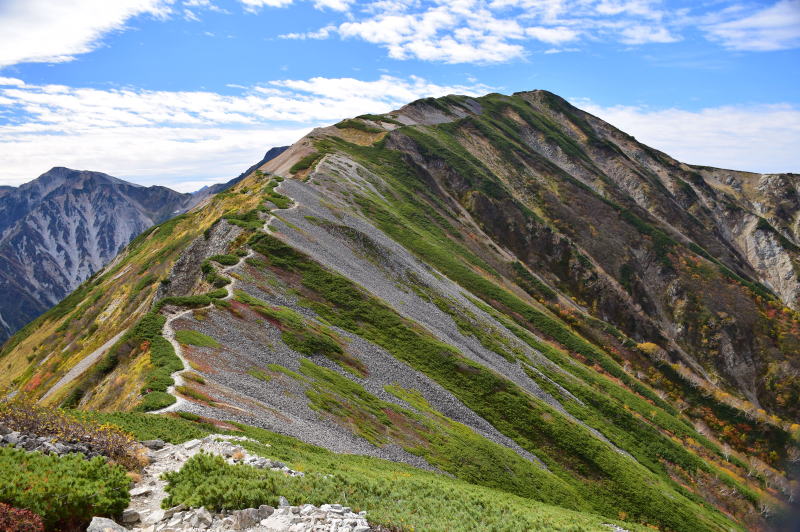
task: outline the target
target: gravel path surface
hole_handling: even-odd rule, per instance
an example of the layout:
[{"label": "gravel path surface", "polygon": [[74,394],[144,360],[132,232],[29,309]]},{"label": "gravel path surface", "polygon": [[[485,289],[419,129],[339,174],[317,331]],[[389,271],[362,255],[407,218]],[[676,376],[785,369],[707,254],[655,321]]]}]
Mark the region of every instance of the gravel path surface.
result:
[{"label": "gravel path surface", "polygon": [[[175,331],[172,325],[174,321],[197,310],[214,308],[213,304],[197,309],[189,309],[169,314],[163,328],[163,336],[170,342],[174,349],[176,354],[183,364],[183,369],[172,373],[174,384],[168,387],[167,393],[176,397],[176,402],[164,408],[151,412],[155,414],[183,410],[189,402],[176,393],[176,386],[181,386],[186,384],[184,379],[181,374],[185,369],[189,367],[189,361],[184,357],[182,348],[175,338]],[[246,259],[254,255],[253,251],[249,250],[248,254],[240,259],[239,263],[235,265],[225,267],[220,270],[220,273],[227,274]],[[232,282],[226,286],[228,293],[223,299],[227,300],[232,297],[234,288],[236,281],[235,277],[230,276]]]},{"label": "gravel path surface", "polygon": [[87,369],[99,360],[124,334],[128,330],[123,330],[94,351],[82,359],[72,368],[44,394],[40,400],[41,403],[65,385],[70,383],[78,377]]},{"label": "gravel path surface", "polygon": [[[485,347],[475,337],[462,334],[451,316],[409,288],[408,278],[414,278],[436,293],[455,302],[485,328],[502,336],[507,344],[528,357],[532,364],[558,368],[471,302],[459,286],[432,269],[362,218],[347,214],[348,204],[344,202],[334,212],[338,188],[362,188],[377,193],[366,171],[347,159],[330,156],[318,165],[313,178],[326,184],[317,186],[292,180],[283,181],[276,190],[294,200],[293,206],[268,217],[264,228],[334,271],[340,272],[443,341],[459,349],[467,357],[503,375],[572,419],[557,399],[544,391],[527,375],[519,361],[512,362]],[[234,300],[234,312],[210,306],[202,319],[194,319],[191,309],[169,316],[164,332],[187,368],[189,363],[181,346],[174,341],[175,329],[194,329],[219,341],[221,348],[192,347],[189,356],[208,383],[201,389],[216,401],[211,405],[179,398],[177,403],[159,412],[182,410],[204,416],[241,422],[292,436],[334,451],[368,455],[402,462],[428,469],[433,469],[426,461],[393,444],[376,447],[355,434],[342,420],[310,408],[306,394],[309,383],[266,368],[273,363],[296,372],[303,356],[286,346],[279,329]],[[357,378],[326,357],[311,357],[312,361],[355,381],[376,397],[407,408],[411,407],[384,390],[388,384],[419,391],[434,409],[488,439],[511,449],[523,457],[545,468],[543,463],[466,406],[443,387],[374,344],[336,327],[332,328],[348,342],[347,352],[367,365],[368,377]],[[297,297],[274,275],[241,261],[222,270],[233,279],[225,299],[231,300],[234,287],[273,305],[286,306],[319,323],[314,312],[297,304]],[[354,229],[378,247],[380,257],[369,257],[342,234],[320,227],[314,219]],[[250,374],[254,368],[272,375],[268,382]],[[602,434],[588,427],[599,438],[607,441]],[[177,374],[176,385],[185,381]]]}]

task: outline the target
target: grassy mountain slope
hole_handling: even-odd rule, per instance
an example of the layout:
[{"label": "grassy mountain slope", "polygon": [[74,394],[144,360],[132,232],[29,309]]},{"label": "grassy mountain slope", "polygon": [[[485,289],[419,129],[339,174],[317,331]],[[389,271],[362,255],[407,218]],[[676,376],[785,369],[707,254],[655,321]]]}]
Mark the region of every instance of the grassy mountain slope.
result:
[{"label": "grassy mountain slope", "polygon": [[[96,410],[177,410],[269,428],[336,451],[376,456],[447,474],[470,484],[573,510],[673,530],[759,529],[784,508],[792,487],[787,466],[797,455],[797,354],[800,330],[788,283],[780,290],[773,279],[786,273],[742,246],[762,228],[735,233],[718,211],[726,205],[717,170],[684,166],[546,92],[421,100],[389,115],[367,115],[317,130],[209,202],[140,236],[112,263],[63,302],[12,338],[0,352],[1,384],[51,403]],[[752,201],[741,195],[737,217],[751,216]],[[785,206],[770,218],[789,219],[795,212]],[[189,365],[179,378],[169,374],[185,364]]]}]

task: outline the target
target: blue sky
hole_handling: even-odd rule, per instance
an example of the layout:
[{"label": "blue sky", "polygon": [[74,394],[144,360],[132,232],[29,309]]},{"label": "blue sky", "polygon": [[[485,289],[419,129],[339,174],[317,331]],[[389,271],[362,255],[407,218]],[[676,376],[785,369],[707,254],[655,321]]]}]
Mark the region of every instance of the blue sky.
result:
[{"label": "blue sky", "polygon": [[0,0],[0,184],[18,185],[57,165],[96,170],[144,184],[162,184],[186,191],[232,177],[257,160],[270,146],[292,143],[313,127],[362,113],[388,111],[418,97],[546,89],[607,120],[645,142],[687,162],[763,172],[800,170],[800,0],[487,0],[358,2],[353,0]]}]

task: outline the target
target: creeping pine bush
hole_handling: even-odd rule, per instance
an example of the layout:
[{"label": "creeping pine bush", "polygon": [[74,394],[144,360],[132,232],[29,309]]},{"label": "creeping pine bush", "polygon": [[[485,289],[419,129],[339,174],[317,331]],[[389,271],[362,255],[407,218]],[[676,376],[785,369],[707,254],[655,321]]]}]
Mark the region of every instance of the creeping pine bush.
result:
[{"label": "creeping pine bush", "polygon": [[213,338],[198,331],[186,329],[176,331],[175,336],[178,342],[185,345],[192,345],[202,347],[220,347],[220,344]]},{"label": "creeping pine bush", "polygon": [[93,411],[95,412],[80,412],[80,415],[105,423],[112,424],[132,433],[139,440],[161,439],[170,443],[181,443],[193,439],[198,439],[208,435],[211,427],[205,424],[191,423],[175,418],[135,412],[119,412],[105,413]]},{"label": "creeping pine bush", "polygon": [[129,469],[136,469],[140,464],[136,454],[133,436],[112,425],[105,424],[89,419],[81,419],[62,410],[42,407],[25,398],[0,401],[0,423],[16,431],[43,436],[49,436],[63,442],[83,443],[89,445],[114,461]]},{"label": "creeping pine bush", "polygon": [[47,455],[7,447],[0,449],[0,501],[19,508],[25,508],[41,516],[48,530],[84,530],[93,516],[113,516],[122,512],[129,502],[128,490],[130,481],[122,467],[109,465],[101,456],[88,460],[79,454],[59,455]]},{"label": "creeping pine bush", "polygon": [[220,264],[229,266],[237,264],[239,260],[238,256],[227,254],[221,254],[210,257],[210,260],[217,262]]},{"label": "creeping pine bush", "polygon": [[279,475],[246,466],[231,466],[220,456],[201,453],[191,458],[180,471],[164,473],[163,478],[168,481],[167,491],[170,495],[161,503],[165,509],[181,503],[191,507],[204,506],[214,511],[253,507],[265,504],[278,505],[278,495],[276,480]]},{"label": "creeping pine bush", "polygon": [[4,503],[0,503],[0,530],[7,532],[43,532],[44,525],[41,517],[30,510],[17,508]]}]

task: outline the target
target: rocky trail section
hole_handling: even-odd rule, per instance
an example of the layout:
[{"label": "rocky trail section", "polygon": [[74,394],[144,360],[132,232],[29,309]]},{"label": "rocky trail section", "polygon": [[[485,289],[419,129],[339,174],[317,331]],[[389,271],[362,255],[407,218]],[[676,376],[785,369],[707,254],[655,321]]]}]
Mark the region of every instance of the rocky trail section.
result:
[{"label": "rocky trail section", "polygon": [[[176,371],[171,375],[175,383],[169,387],[167,392],[177,397],[175,403],[152,413],[163,413],[180,410],[185,406],[188,402],[176,393],[176,388],[185,384],[185,380],[180,374],[189,366],[189,362],[183,355],[182,347],[175,337],[175,331],[171,325],[174,321],[188,314],[201,309],[187,309],[169,315],[163,327],[162,334],[169,341],[183,365],[183,369]],[[234,265],[225,267],[221,269],[221,273],[225,274],[237,267],[245,260],[253,255],[252,250],[249,250],[248,254],[242,257],[238,263]],[[228,294],[222,299],[227,300],[232,297],[236,279],[234,276],[226,287]],[[215,305],[211,304],[201,308],[211,308]]]},{"label": "rocky trail section", "polygon": [[[227,348],[215,356],[231,355],[235,358],[215,361],[213,374],[203,374],[225,398],[218,405],[211,406],[183,399],[159,412],[184,410],[193,414],[215,418],[233,419],[291,435],[335,451],[369,455],[407,463],[416,467],[437,470],[426,461],[393,444],[377,447],[338,425],[322,418],[303,401],[297,401],[295,395],[305,396],[305,390],[286,379],[276,379],[276,383],[263,383],[246,374],[247,367],[242,367],[240,372],[221,378],[230,369],[242,365],[244,359],[258,360],[264,358],[264,342],[271,346],[264,361],[292,369],[298,365],[298,353],[282,347],[281,334],[270,335],[268,339],[243,330],[241,320],[229,317],[227,312],[212,312],[201,321],[192,320],[189,309],[168,318],[164,335],[170,340],[186,366],[190,363],[183,357],[181,347],[174,341],[175,327],[195,329],[216,339]],[[545,469],[545,465],[532,453],[524,449],[464,405],[438,384],[377,346],[334,326],[335,332],[345,338],[356,357],[368,366],[370,375],[357,381],[378,398],[406,407],[406,403],[385,391],[385,386],[397,385],[421,391],[427,400],[447,417],[465,424],[482,437],[510,448],[525,459]],[[319,200],[308,184],[286,179],[275,189],[293,202],[286,208],[272,209],[262,230],[281,238],[291,239],[289,227],[308,226],[308,215],[321,215]],[[295,295],[268,293],[248,281],[247,268],[244,260],[221,271],[232,274],[233,282],[227,286],[230,299],[235,287],[274,306],[288,308],[321,325],[315,313],[298,303]],[[340,241],[324,238],[325,233],[316,234],[317,250],[324,252],[336,248],[339,253],[349,248]],[[443,337],[451,341],[462,336],[452,325],[452,319],[435,308],[431,311],[441,316],[450,329]],[[314,362],[350,378],[336,363],[314,356]],[[371,264],[361,262],[352,266],[382,279],[385,272],[373,269]],[[437,281],[424,267],[415,262],[415,274]],[[397,290],[388,279],[377,293],[389,294]],[[477,313],[484,314],[455,290],[463,303]],[[537,388],[542,398],[560,407],[557,401]],[[498,355],[483,350],[484,356],[499,359]],[[470,346],[480,345],[472,339],[468,339]],[[521,367],[513,366],[512,370],[521,373]],[[524,349],[524,344],[517,343],[517,348]],[[414,294],[404,293],[410,299]],[[526,382],[533,382],[521,375]]]},{"label": "rocky trail section", "polygon": [[[181,505],[168,509],[161,508],[162,502],[167,495],[166,481],[161,478],[164,473],[180,470],[191,457],[199,453],[215,454],[224,457],[228,463],[280,472],[288,476],[304,476],[303,472],[293,470],[280,462],[250,454],[239,445],[249,438],[221,435],[211,435],[201,439],[191,440],[179,445],[169,444],[159,440],[150,440],[142,443],[150,449],[149,455],[151,462],[142,472],[141,477],[131,491],[131,503],[122,515],[123,526],[111,530],[130,530],[134,532],[178,532],[202,530],[232,530],[254,532],[274,532],[281,531],[304,532],[309,531],[354,532],[366,532],[372,529],[367,522],[365,512],[353,513],[349,508],[336,504],[291,506],[281,497],[282,505],[276,509],[267,505],[254,508],[217,513],[213,513],[203,508],[192,509]],[[94,530],[105,530],[101,526],[106,520],[96,519]]]}]

